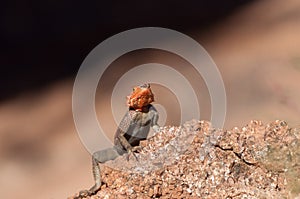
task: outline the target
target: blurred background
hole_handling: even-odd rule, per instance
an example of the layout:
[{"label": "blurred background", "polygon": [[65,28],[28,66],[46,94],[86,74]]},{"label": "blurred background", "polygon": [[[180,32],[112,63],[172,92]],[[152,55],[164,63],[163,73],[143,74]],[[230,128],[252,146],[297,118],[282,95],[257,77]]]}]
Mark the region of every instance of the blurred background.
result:
[{"label": "blurred background", "polygon": [[[225,124],[226,129],[245,125],[252,119],[257,119],[267,123],[276,119],[286,120],[291,127],[299,125],[300,105],[300,1],[260,0],[197,1],[183,2],[179,1],[147,2],[136,1],[124,2],[107,2],[93,1],[82,3],[64,0],[60,1],[5,1],[0,8],[1,46],[0,112],[0,191],[2,198],[65,198],[84,188],[88,188],[93,184],[90,155],[80,141],[72,117],[72,86],[81,63],[91,50],[105,39],[117,33],[133,28],[148,26],[157,26],[174,29],[190,36],[199,42],[209,53],[219,68],[225,84],[227,99],[227,114]],[[123,72],[139,64],[156,61],[174,67],[191,80],[192,84],[203,90],[200,96],[201,119],[210,119],[210,100],[205,84],[200,77],[194,78],[194,72],[185,61],[170,53],[154,50],[141,50],[124,55],[114,62],[106,73],[108,85],[99,85],[96,103],[99,119],[105,123],[107,132],[111,132],[111,138],[117,125],[111,120],[111,111],[107,105],[110,100],[112,86]],[[165,105],[167,111],[179,105],[169,92],[165,98],[166,90],[154,86],[153,91],[157,97],[157,101]],[[167,123],[176,125],[178,121],[177,114],[168,114]],[[124,111],[126,107],[124,98]]]}]

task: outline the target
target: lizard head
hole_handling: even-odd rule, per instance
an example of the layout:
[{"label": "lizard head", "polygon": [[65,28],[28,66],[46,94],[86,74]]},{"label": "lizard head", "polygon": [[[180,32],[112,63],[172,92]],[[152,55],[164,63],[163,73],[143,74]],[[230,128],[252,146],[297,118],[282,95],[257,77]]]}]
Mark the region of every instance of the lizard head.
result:
[{"label": "lizard head", "polygon": [[154,96],[152,92],[149,84],[143,84],[133,88],[133,90],[130,96],[127,96],[127,103],[129,107],[137,111],[142,111],[144,107],[148,105],[154,101]]}]

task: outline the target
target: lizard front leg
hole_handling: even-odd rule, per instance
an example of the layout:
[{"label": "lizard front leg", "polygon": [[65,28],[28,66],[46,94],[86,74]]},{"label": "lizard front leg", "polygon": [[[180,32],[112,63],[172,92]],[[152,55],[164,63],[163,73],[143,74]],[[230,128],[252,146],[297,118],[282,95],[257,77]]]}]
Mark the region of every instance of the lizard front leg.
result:
[{"label": "lizard front leg", "polygon": [[152,111],[153,113],[151,122],[151,126],[155,132],[156,133],[160,131],[160,126],[158,124],[159,115],[157,111],[154,109],[156,111]]},{"label": "lizard front leg", "polygon": [[102,183],[101,182],[101,176],[100,163],[103,163],[109,160],[113,160],[119,156],[119,155],[116,149],[114,148],[109,148],[104,150],[103,150],[93,153],[92,158],[92,170],[95,183],[89,190],[83,190],[79,192],[79,196],[74,198],[76,199],[80,199],[85,197],[90,196],[96,193],[100,188]]},{"label": "lizard front leg", "polygon": [[89,189],[89,192],[93,194],[94,193],[100,189],[101,185],[101,179],[100,168],[99,163],[100,163],[97,159],[97,154],[94,153],[92,159],[92,168],[93,176],[95,183],[95,185]]},{"label": "lizard front leg", "polygon": [[138,160],[135,154],[134,155],[134,151],[136,151],[140,148],[136,147],[132,147],[125,137],[124,138],[124,133],[120,133],[118,136],[119,141],[123,148],[125,148],[128,153],[127,156],[127,161],[129,161],[129,157],[131,154],[136,158],[134,159]]},{"label": "lizard front leg", "polygon": [[79,192],[79,196],[77,197],[74,198],[76,199],[80,199],[85,197],[90,196],[94,194],[100,189],[101,185],[101,180],[100,167],[98,163],[100,163],[96,158],[96,153],[94,153],[92,157],[92,167],[93,177],[95,182],[94,186],[93,186],[88,190],[83,190]]}]

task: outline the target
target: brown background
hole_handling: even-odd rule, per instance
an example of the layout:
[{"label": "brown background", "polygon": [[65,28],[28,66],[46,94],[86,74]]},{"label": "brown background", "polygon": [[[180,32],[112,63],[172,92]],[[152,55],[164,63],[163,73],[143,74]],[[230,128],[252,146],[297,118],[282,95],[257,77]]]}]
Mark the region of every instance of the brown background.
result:
[{"label": "brown background", "polygon": [[[300,2],[296,0],[282,1],[278,0],[266,1],[249,2],[242,5],[230,5],[222,14],[222,6],[198,5],[199,9],[194,6],[190,16],[177,23],[186,24],[182,28],[168,17],[163,16],[161,22],[157,24],[151,22],[156,19],[141,17],[140,21],[130,15],[126,15],[124,20],[133,21],[131,25],[123,25],[118,16],[112,17],[105,23],[105,12],[100,25],[103,30],[97,39],[87,42],[83,41],[88,35],[74,31],[70,38],[57,36],[53,41],[48,39],[49,45],[33,43],[29,51],[24,47],[19,46],[16,38],[2,55],[5,59],[1,85],[0,122],[0,190],[2,198],[66,198],[81,189],[90,187],[93,182],[91,173],[90,156],[81,143],[76,131],[72,117],[71,99],[73,82],[80,63],[92,48],[106,38],[120,31],[136,27],[152,25],[174,28],[192,37],[202,44],[216,63],[222,75],[225,84],[227,96],[227,114],[225,128],[244,125],[252,119],[259,119],[266,123],[276,119],[284,119],[292,126],[299,125],[300,105],[300,38]],[[155,51],[147,51],[124,56],[114,63],[115,66],[132,66],[150,59],[157,60],[163,60],[188,75],[192,71],[177,59],[168,54]],[[200,100],[202,119],[209,118],[210,104],[204,83],[200,81],[199,85],[203,90]],[[103,104],[109,100],[109,90],[98,96],[96,105],[98,113],[110,114],[109,109],[104,109]],[[26,35],[31,29],[27,27],[21,33],[16,30],[9,32],[6,23],[4,32],[7,37],[15,34]],[[114,133],[115,125],[109,119],[99,118],[105,120],[107,131]],[[163,101],[164,90],[154,89],[159,101]],[[39,47],[48,48],[49,55],[37,54]],[[110,8],[122,12],[122,4],[112,4]],[[98,30],[86,28],[96,39]],[[27,40],[23,38],[20,42],[25,45],[30,44],[31,37]],[[168,118],[170,123],[177,123],[176,113],[174,118]],[[69,4],[56,4],[62,6],[54,9],[67,8]],[[50,7],[55,5],[48,2],[44,7]],[[30,59],[32,55],[38,59],[34,62]],[[210,12],[204,13],[205,7],[210,8]],[[174,103],[176,107],[176,100],[170,100],[165,102]],[[183,7],[186,15],[190,9]],[[73,24],[69,25],[67,30],[71,30]],[[170,11],[179,12],[179,8]],[[221,13],[213,15],[208,13]],[[23,11],[20,7],[18,12]],[[144,18],[146,23],[141,22]]]}]

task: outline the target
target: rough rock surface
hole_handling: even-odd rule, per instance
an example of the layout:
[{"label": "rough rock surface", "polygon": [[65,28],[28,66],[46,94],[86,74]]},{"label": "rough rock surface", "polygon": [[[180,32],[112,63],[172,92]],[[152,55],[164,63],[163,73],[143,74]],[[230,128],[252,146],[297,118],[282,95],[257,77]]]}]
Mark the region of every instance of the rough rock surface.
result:
[{"label": "rough rock surface", "polygon": [[143,149],[137,154],[138,162],[132,155],[127,162],[125,155],[101,165],[103,186],[97,194],[88,198],[96,199],[101,198],[154,198],[300,198],[300,134],[299,129],[290,129],[286,122],[278,120],[264,126],[261,121],[252,121],[241,129],[236,127],[231,130],[224,130],[214,129],[209,122],[192,120],[179,127],[163,127],[161,131],[142,143]]}]

